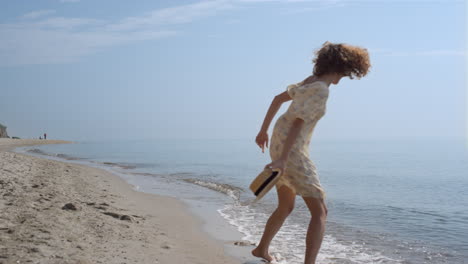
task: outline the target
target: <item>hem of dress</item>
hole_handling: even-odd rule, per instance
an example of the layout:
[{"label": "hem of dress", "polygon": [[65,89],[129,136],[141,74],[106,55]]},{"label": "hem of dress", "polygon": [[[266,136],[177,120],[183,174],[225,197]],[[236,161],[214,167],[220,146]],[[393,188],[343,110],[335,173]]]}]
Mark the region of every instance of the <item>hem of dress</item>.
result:
[{"label": "hem of dress", "polygon": [[314,183],[313,187],[317,190],[317,192],[311,195],[304,195],[300,193],[298,193],[296,189],[292,186],[289,186],[288,184],[279,182],[275,184],[278,190],[282,185],[289,187],[288,188],[292,189],[296,196],[299,196],[307,198],[316,198],[320,199],[325,200],[326,196],[326,194],[324,190],[320,187],[317,187]]}]

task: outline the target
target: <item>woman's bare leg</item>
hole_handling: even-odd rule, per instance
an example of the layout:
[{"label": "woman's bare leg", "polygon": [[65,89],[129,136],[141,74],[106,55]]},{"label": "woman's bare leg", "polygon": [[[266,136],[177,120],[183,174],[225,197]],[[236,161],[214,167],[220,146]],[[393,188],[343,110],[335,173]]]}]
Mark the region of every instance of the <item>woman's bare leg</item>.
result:
[{"label": "woman's bare leg", "polygon": [[326,219],[328,210],[323,199],[314,198],[310,197],[303,197],[304,200],[309,209],[311,214],[311,218],[308,229],[306,237],[306,243],[305,264],[315,264],[316,258],[320,249],[324,235]]},{"label": "woman's bare leg", "polygon": [[261,240],[256,248],[251,252],[254,256],[263,258],[271,262],[273,259],[269,254],[268,250],[271,241],[283,224],[288,215],[291,213],[294,207],[295,197],[296,196],[295,192],[283,184],[279,189],[277,187],[278,201],[278,207],[272,214],[269,218],[266,224],[264,232],[262,236]]}]

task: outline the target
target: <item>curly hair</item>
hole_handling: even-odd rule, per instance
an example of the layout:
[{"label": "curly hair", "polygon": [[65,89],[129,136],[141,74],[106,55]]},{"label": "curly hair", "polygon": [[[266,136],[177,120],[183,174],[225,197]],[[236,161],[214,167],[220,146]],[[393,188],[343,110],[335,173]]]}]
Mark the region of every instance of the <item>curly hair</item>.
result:
[{"label": "curly hair", "polygon": [[336,44],[326,41],[319,50],[315,51],[316,56],[313,60],[314,65],[313,74],[317,76],[321,76],[325,74],[336,73],[351,78],[356,77],[359,79],[367,74],[371,66],[367,49],[342,43]]}]

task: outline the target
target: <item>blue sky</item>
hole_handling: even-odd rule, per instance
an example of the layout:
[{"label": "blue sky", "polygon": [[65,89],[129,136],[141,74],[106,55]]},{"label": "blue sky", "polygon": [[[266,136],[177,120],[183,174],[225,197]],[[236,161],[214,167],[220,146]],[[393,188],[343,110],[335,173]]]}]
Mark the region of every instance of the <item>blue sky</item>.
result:
[{"label": "blue sky", "polygon": [[[369,75],[359,80],[342,79],[339,85],[331,85],[326,114],[316,127],[313,140],[338,139],[421,139],[438,138],[461,139],[467,137],[466,46],[466,5],[464,1],[413,1],[289,0],[163,1],[72,0],[36,1],[0,1],[0,122],[8,126],[9,135],[27,138],[37,137],[46,131],[51,138],[78,140],[96,139],[161,138],[243,138],[254,141],[273,97],[285,90],[288,84],[298,82],[311,74],[313,53],[326,41],[356,45],[367,48],[370,54],[372,66]],[[270,136],[276,118],[287,110],[287,102],[279,111],[270,127]]]}]

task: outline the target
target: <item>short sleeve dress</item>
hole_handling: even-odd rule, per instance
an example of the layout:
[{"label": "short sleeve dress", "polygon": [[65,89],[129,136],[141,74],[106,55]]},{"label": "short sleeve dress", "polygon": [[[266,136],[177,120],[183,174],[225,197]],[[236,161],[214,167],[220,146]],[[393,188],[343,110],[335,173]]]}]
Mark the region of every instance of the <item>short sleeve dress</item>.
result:
[{"label": "short sleeve dress", "polygon": [[273,161],[280,157],[287,137],[293,122],[297,118],[303,119],[304,123],[292,148],[283,174],[276,184],[277,189],[284,185],[292,189],[296,194],[305,197],[312,197],[325,199],[325,192],[320,183],[316,167],[309,155],[309,146],[313,131],[317,123],[326,112],[326,103],[328,98],[329,92],[328,84],[320,81],[304,84],[294,84],[287,86],[287,92],[293,100],[286,112],[277,119],[273,131],[270,142],[270,156]]}]

